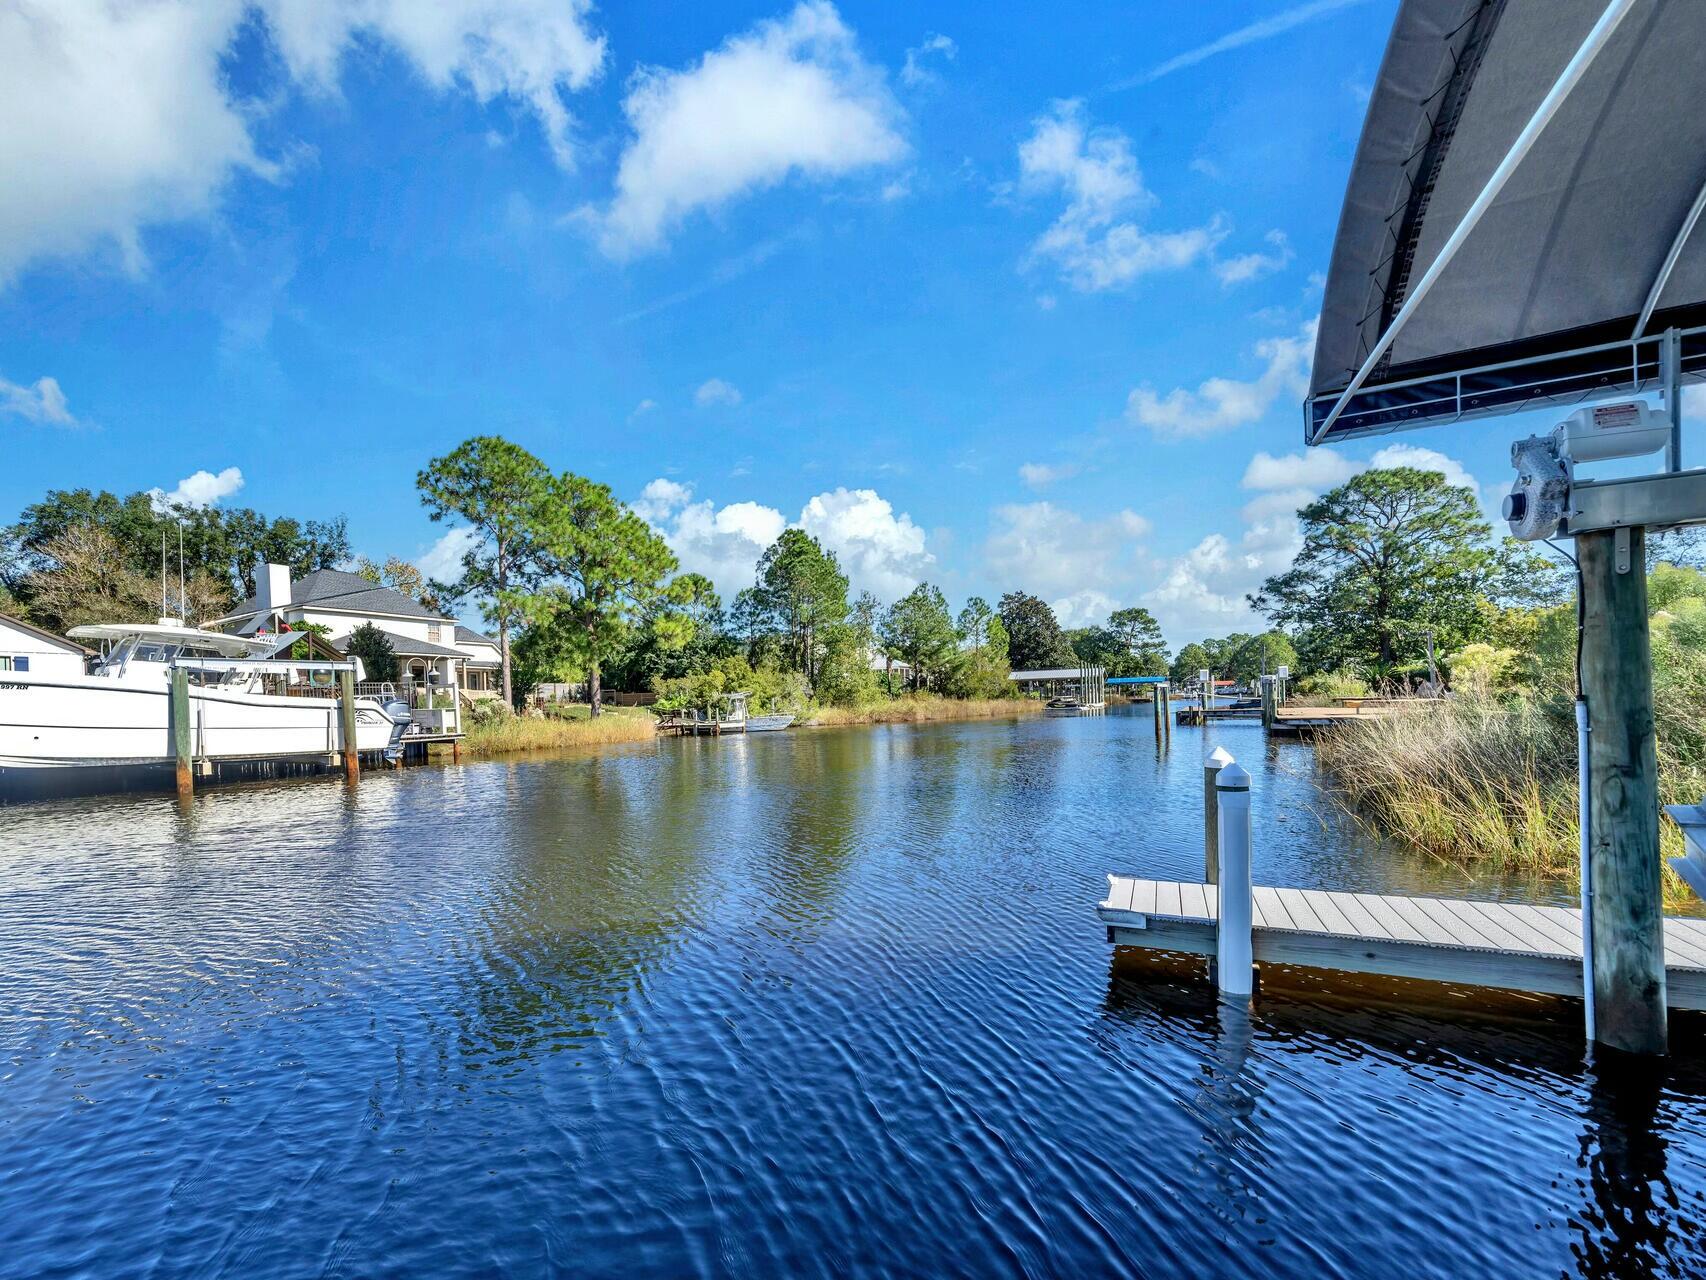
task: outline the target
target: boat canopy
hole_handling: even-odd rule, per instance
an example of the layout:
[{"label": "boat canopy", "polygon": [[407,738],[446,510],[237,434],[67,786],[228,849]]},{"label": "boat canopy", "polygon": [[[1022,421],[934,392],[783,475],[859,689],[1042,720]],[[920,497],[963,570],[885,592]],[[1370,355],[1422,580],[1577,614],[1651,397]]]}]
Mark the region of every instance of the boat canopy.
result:
[{"label": "boat canopy", "polygon": [[1402,0],[1370,100],[1331,256],[1305,413],[1309,444],[1659,388],[1668,362],[1681,382],[1706,379],[1706,230],[1691,235],[1706,203],[1706,4],[1643,0]]},{"label": "boat canopy", "polygon": [[136,637],[148,642],[175,645],[193,645],[206,648],[223,655],[241,657],[249,655],[253,649],[252,641],[243,637],[164,623],[142,624],[87,624],[71,628],[67,633],[69,638],[117,642],[126,638]]}]

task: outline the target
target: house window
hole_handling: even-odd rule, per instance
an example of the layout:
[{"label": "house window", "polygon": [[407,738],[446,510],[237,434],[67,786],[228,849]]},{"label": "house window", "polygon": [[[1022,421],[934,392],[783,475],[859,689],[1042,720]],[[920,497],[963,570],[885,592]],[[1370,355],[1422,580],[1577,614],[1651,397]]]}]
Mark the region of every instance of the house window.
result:
[{"label": "house window", "polygon": [[436,643],[441,642],[441,624],[434,622],[429,622],[427,629],[427,637],[429,642]]},{"label": "house window", "polygon": [[10,670],[17,672],[28,672],[30,669],[30,660],[28,656],[16,656],[10,660]]},{"label": "house window", "polygon": [[8,656],[0,655],[0,672],[8,672],[13,670],[13,659]]}]

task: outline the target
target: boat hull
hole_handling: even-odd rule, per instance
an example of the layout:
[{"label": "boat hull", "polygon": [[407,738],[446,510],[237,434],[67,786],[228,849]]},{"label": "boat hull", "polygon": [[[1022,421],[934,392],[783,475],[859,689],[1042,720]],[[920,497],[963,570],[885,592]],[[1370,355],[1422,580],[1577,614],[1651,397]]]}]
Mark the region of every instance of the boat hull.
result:
[{"label": "boat hull", "polygon": [[[104,769],[175,762],[169,689],[94,677],[34,680],[20,673],[0,681],[0,768],[9,778],[25,771]],[[341,750],[339,703],[336,699],[287,697],[194,686],[190,690],[191,752],[197,760],[223,761],[323,755]],[[359,751],[384,751],[392,747],[407,719],[372,699],[356,700],[356,746]]]}]

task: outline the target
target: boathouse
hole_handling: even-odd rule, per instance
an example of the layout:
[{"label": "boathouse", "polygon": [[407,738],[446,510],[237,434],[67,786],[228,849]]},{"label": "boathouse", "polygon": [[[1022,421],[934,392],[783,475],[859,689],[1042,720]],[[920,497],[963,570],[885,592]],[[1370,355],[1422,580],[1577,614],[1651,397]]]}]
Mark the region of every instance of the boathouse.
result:
[{"label": "boathouse", "polygon": [[83,674],[91,651],[76,643],[8,615],[0,614],[0,675],[14,671],[55,676]]}]

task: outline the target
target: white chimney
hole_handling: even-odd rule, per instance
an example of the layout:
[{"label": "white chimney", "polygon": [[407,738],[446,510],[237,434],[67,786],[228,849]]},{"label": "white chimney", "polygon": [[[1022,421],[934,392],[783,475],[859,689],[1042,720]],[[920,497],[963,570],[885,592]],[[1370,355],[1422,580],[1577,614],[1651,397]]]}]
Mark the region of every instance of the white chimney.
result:
[{"label": "white chimney", "polygon": [[256,578],[257,588],[257,604],[261,612],[268,615],[289,605],[291,598],[291,577],[289,566],[262,562],[258,567]]}]

